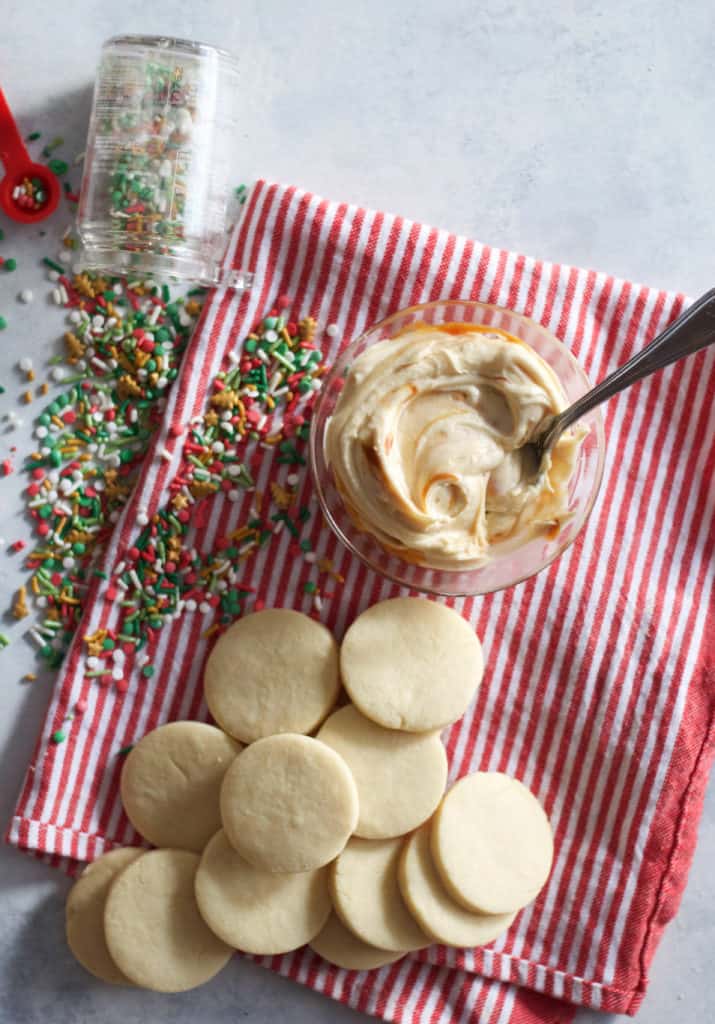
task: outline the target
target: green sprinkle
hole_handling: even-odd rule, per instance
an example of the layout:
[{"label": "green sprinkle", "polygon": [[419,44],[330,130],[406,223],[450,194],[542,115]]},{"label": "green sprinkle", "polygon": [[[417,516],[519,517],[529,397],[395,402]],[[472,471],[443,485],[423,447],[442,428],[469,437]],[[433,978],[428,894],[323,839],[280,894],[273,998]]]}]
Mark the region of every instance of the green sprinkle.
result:
[{"label": "green sprinkle", "polygon": [[134,744],[129,744],[119,749],[118,756],[125,756],[130,753],[133,748]]},{"label": "green sprinkle", "polygon": [[13,258],[9,258],[4,261],[3,266],[4,270],[10,272],[14,271],[17,267],[17,260]]},{"label": "green sprinkle", "polygon": [[58,744],[63,742],[66,738],[66,734],[63,730],[59,729],[53,733],[51,738],[53,743]]},{"label": "green sprinkle", "polygon": [[68,169],[68,165],[65,161],[57,159],[50,160],[48,165],[51,171],[57,176],[61,176],[67,173]]},{"label": "green sprinkle", "polygon": [[46,266],[55,271],[61,275],[64,275],[66,269],[60,264],[48,258],[44,258],[42,262]]},{"label": "green sprinkle", "polygon": [[41,136],[41,131],[32,131],[26,138],[26,142],[32,142],[38,140]]},{"label": "green sprinkle", "polygon": [[300,542],[300,548],[305,552],[310,552],[312,549],[312,545],[310,539],[305,539]]},{"label": "green sprinkle", "polygon": [[313,581],[306,581],[303,587],[304,593],[309,594],[314,594],[317,589],[317,584]]},{"label": "green sprinkle", "polygon": [[0,649],[7,647],[10,643],[9,639],[4,633],[0,633]]},{"label": "green sprinkle", "polygon": [[7,328],[7,322],[6,318],[0,315],[0,330],[3,330]]},{"label": "green sprinkle", "polygon": [[155,667],[152,665],[145,665],[141,671],[143,676],[148,679],[153,677],[155,673]]}]

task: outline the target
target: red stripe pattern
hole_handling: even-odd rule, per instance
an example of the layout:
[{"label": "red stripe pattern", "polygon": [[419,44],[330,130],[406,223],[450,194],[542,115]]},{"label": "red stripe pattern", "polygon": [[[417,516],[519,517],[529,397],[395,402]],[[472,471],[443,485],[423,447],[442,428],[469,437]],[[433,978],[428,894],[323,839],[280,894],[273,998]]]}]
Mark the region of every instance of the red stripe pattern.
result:
[{"label": "red stripe pattern", "polygon": [[[396,1022],[518,1024],[572,1020],[573,1009],[561,1000],[616,1012],[635,1012],[645,990],[648,966],[663,927],[676,911],[691,857],[707,773],[715,752],[713,642],[706,630],[715,573],[715,353],[710,349],[614,399],[606,408],[608,455],[602,491],[588,525],[569,552],[542,574],[511,590],[484,598],[450,600],[482,636],[488,660],[485,681],[465,718],[445,733],[452,779],[477,768],[513,772],[540,795],[554,824],[557,856],[550,882],[536,904],[520,915],[506,936],[486,949],[454,950],[436,947],[379,971],[360,974],[333,969],[307,950],[265,961],[272,969],[365,1011]],[[508,305],[553,329],[596,379],[626,359],[683,310],[685,299],[590,271],[535,261],[381,213],[327,201],[295,188],[259,182],[252,190],[226,259],[255,273],[256,286],[243,296],[219,288],[209,299],[142,475],[107,548],[102,567],[109,574],[133,537],[139,506],[152,513],[164,503],[175,466],[160,459],[171,424],[202,413],[212,376],[277,294],[290,293],[296,310],[341,327],[329,357],[371,323],[405,305],[437,298],[470,297]],[[201,694],[202,665],[208,648],[202,617],[187,613],[160,633],[154,678],[120,695],[83,679],[80,641],[69,650],[8,834],[10,843],[67,862],[89,860],[114,845],[138,841],[119,805],[117,748],[170,718],[208,718]],[[346,580],[321,615],[339,636],[360,609],[401,591],[352,558],[315,516],[311,539],[318,557],[330,557]],[[291,557],[285,532],[245,566],[244,578],[267,604],[308,610],[307,563]],[[233,505],[217,497],[200,540],[204,549],[246,520],[252,499],[249,493]],[[116,625],[116,610],[104,597],[105,583],[97,579],[79,634]],[[89,709],[62,746],[47,741],[79,698]],[[257,480],[260,490],[286,474],[267,451]],[[315,505],[307,472],[300,483],[302,502]]]}]

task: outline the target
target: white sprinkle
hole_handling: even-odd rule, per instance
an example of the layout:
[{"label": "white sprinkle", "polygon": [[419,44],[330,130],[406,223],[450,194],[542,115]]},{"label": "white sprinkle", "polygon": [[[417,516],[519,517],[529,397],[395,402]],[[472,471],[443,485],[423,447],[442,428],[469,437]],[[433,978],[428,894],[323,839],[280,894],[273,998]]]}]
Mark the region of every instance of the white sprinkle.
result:
[{"label": "white sprinkle", "polygon": [[237,502],[240,497],[240,492],[235,489],[230,489],[227,493],[228,500],[233,503]]},{"label": "white sprinkle", "polygon": [[172,454],[167,448],[163,448],[160,453],[160,457],[165,461],[169,462],[172,458]]},{"label": "white sprinkle", "polygon": [[72,254],[68,249],[64,248],[58,253],[58,261],[65,264],[69,264],[72,260]]},{"label": "white sprinkle", "polygon": [[317,560],[317,555],[313,552],[307,552],[304,556],[305,560],[309,563],[315,563]]},{"label": "white sprinkle", "polygon": [[20,292],[18,297],[20,302],[27,304],[33,301],[34,295],[31,289],[27,288],[28,289],[24,289]]},{"label": "white sprinkle", "polygon": [[212,451],[219,454],[225,452],[225,446],[223,442],[217,440],[217,441],[213,442],[212,446]]},{"label": "white sprinkle", "polygon": [[60,276],[58,271],[51,269],[48,272],[47,276],[50,281],[54,283],[58,281]]},{"label": "white sprinkle", "polygon": [[124,676],[124,668],[117,666],[112,671],[112,679],[115,681],[121,681]]},{"label": "white sprinkle", "polygon": [[76,563],[74,557],[68,556],[64,558],[62,563],[64,568],[68,570],[74,568]]},{"label": "white sprinkle", "polygon": [[59,292],[62,304],[67,304],[69,298],[68,294],[64,285],[60,281],[59,288]]},{"label": "white sprinkle", "polygon": [[149,522],[149,518],[148,513],[146,509],[140,509],[137,515],[137,523],[141,526],[146,526]]},{"label": "white sprinkle", "polygon": [[56,305],[62,305],[62,296],[59,287],[55,287],[51,293],[53,301]]},{"label": "white sprinkle", "polygon": [[286,478],[286,482],[288,486],[293,487],[297,485],[299,481],[299,475],[296,473],[289,473]]},{"label": "white sprinkle", "polygon": [[46,608],[48,604],[47,596],[41,595],[36,598],[36,603],[37,607],[42,608]]},{"label": "white sprinkle", "polygon": [[33,367],[33,363],[31,358],[27,357],[22,357],[19,361],[18,365],[20,370],[24,372],[29,372]]},{"label": "white sprinkle", "polygon": [[232,349],[228,354],[229,362],[233,365],[237,365],[240,361],[240,357],[239,353]]},{"label": "white sprinkle", "polygon": [[197,602],[193,599],[188,599],[185,606],[187,611],[191,612],[195,611],[197,607]]},{"label": "white sprinkle", "polygon": [[271,344],[277,341],[279,337],[278,333],[274,329],[269,329],[263,334],[263,339]]},{"label": "white sprinkle", "polygon": [[313,606],[318,612],[322,611],[323,605],[323,601],[321,597],[316,594],[313,599]]},{"label": "white sprinkle", "polygon": [[203,614],[208,614],[211,610],[211,605],[207,602],[202,601],[199,605],[199,611]]},{"label": "white sprinkle", "polygon": [[338,335],[339,331],[339,326],[335,323],[330,323],[326,328],[326,333],[330,338],[334,338]]},{"label": "white sprinkle", "polygon": [[112,653],[112,657],[115,664],[120,665],[125,663],[126,657],[124,651],[120,648],[116,648]]},{"label": "white sprinkle", "polygon": [[136,661],[138,667],[141,668],[147,665],[150,661],[150,657],[147,653],[143,652],[137,656]]},{"label": "white sprinkle", "polygon": [[64,367],[61,366],[57,366],[52,369],[51,374],[52,379],[56,382],[60,382],[64,380],[66,376],[66,371]]},{"label": "white sprinkle", "polygon": [[35,431],[35,435],[38,439],[42,440],[48,436],[48,431],[47,427],[43,426],[38,426]]}]

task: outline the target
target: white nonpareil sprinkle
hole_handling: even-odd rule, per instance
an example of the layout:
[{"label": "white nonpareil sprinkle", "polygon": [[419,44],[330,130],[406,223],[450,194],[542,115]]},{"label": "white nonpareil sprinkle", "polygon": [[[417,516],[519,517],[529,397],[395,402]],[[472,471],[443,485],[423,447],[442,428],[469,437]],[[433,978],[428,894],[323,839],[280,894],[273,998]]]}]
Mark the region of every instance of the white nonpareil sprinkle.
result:
[{"label": "white nonpareil sprinkle", "polygon": [[18,297],[20,302],[27,304],[33,301],[34,295],[31,289],[27,288],[28,289],[24,289],[20,292]]},{"label": "white nonpareil sprinkle", "polygon": [[299,481],[299,477],[297,473],[289,473],[286,478],[286,482],[288,486],[293,487],[297,485]]},{"label": "white nonpareil sprinkle", "polygon": [[19,361],[18,365],[20,370],[24,372],[28,372],[33,369],[33,363],[31,358],[27,357],[22,357]]},{"label": "white nonpareil sprinkle", "polygon": [[338,335],[339,331],[339,326],[335,323],[330,323],[326,328],[326,333],[330,338],[334,338]]}]

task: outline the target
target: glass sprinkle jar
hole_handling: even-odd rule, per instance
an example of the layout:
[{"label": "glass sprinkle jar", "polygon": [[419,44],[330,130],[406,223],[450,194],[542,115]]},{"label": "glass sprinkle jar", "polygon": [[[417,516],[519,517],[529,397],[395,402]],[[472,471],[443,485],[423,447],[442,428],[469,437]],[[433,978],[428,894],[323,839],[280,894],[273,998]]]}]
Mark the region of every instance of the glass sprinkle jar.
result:
[{"label": "glass sprinkle jar", "polygon": [[237,119],[239,100],[237,60],[231,54],[208,45],[172,38],[145,36],[119,36],[104,43],[96,80],[78,214],[78,228],[84,250],[84,262],[90,269],[120,274],[167,277],[209,285],[224,283],[239,287],[250,285],[249,275],[221,268],[235,202],[238,136]]}]

